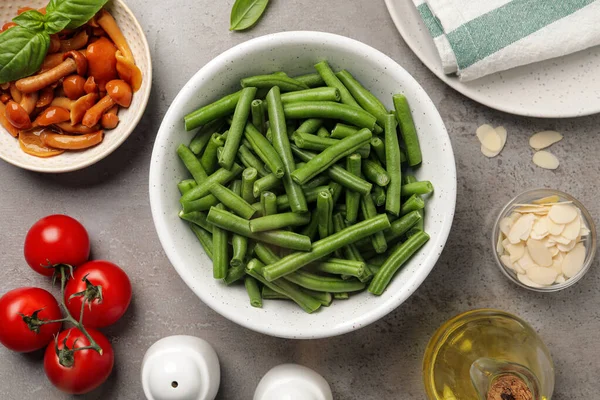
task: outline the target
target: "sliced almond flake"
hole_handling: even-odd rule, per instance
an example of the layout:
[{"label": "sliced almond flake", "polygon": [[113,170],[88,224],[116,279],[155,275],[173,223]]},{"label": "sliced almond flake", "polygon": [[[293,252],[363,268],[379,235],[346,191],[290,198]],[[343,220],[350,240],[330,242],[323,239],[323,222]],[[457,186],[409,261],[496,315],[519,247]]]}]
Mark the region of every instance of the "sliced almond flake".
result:
[{"label": "sliced almond flake", "polygon": [[501,262],[508,268],[512,270],[515,270],[514,264],[513,263],[508,255],[502,255],[500,258]]},{"label": "sliced almond flake", "polygon": [[480,139],[482,146],[491,151],[494,152],[500,151],[502,148],[502,139],[495,130],[490,130],[485,133],[482,140]]},{"label": "sliced almond flake", "polygon": [[505,247],[506,251],[509,253],[511,261],[512,262],[518,261],[521,257],[522,258],[525,252],[525,245],[522,243],[514,244],[510,243],[509,245]]},{"label": "sliced almond flake", "polygon": [[520,267],[526,271],[531,267],[537,264],[535,264],[535,263],[529,254],[528,250],[526,248],[524,255],[517,261],[516,262]]},{"label": "sliced almond flake", "polygon": [[505,144],[507,139],[507,133],[506,129],[502,126],[499,126],[495,128],[496,133],[499,135],[502,141],[502,148]]},{"label": "sliced almond flake", "polygon": [[547,222],[547,218],[538,218],[534,223],[532,230],[534,232],[539,236],[545,236],[549,234],[548,226]]},{"label": "sliced almond flake", "polygon": [[565,238],[562,236],[557,236],[551,235],[550,237],[549,235],[548,241],[552,241],[557,245],[559,244],[568,245],[572,240]]},{"label": "sliced almond flake", "polygon": [[504,238],[502,233],[501,232],[498,236],[498,242],[497,240],[496,250],[498,254],[503,254],[504,250],[503,241]]},{"label": "sliced almond flake", "polygon": [[551,207],[548,216],[554,223],[559,224],[567,224],[571,222],[580,215],[579,214],[577,207],[571,204],[556,204]]},{"label": "sliced almond flake", "polygon": [[508,217],[505,217],[500,220],[499,225],[501,232],[505,235],[507,235],[510,230],[511,225],[512,227],[513,221],[512,219]]},{"label": "sliced almond flake", "polygon": [[483,155],[489,158],[491,158],[496,157],[499,153],[500,155],[501,150],[496,151],[492,151],[487,148],[482,144],[480,148],[481,151]]},{"label": "sliced almond flake", "polygon": [[525,285],[530,287],[539,288],[544,287],[534,282],[530,279],[528,277],[526,274],[517,274],[517,277],[519,281]]},{"label": "sliced almond flake", "polygon": [[524,236],[525,240],[529,235],[530,232],[533,225],[533,221],[535,217],[532,215],[526,214],[517,219],[512,226],[507,237],[511,243],[515,244],[520,242]]},{"label": "sliced almond flake", "polygon": [[562,244],[558,243],[556,246],[559,251],[567,253],[568,252],[569,252],[576,246],[577,242],[574,240],[567,244]]},{"label": "sliced almond flake", "polygon": [[552,255],[550,251],[546,247],[543,242],[530,238],[527,242],[527,247],[529,254],[534,262],[538,265],[544,267],[549,267],[552,263]]},{"label": "sliced almond flake", "polygon": [[550,204],[554,203],[558,203],[560,200],[559,196],[557,195],[552,195],[546,197],[535,200],[532,201],[533,204],[540,205]]},{"label": "sliced almond flake", "polygon": [[545,169],[554,170],[559,167],[559,161],[556,156],[551,153],[542,150],[537,152],[533,155],[533,163],[540,167]]},{"label": "sliced almond flake", "polygon": [[478,134],[478,138],[480,138],[481,146],[481,151],[487,158],[492,158],[498,155],[502,150],[506,143],[507,135],[506,129],[500,126],[494,129],[496,133],[500,138],[501,142],[499,148],[494,147],[493,144],[489,146],[482,141],[482,137],[485,141],[488,134],[487,127],[485,132],[481,134]]},{"label": "sliced almond flake", "polygon": [[562,265],[563,260],[566,253],[561,251],[557,255],[553,256],[553,260],[555,261],[559,261]]},{"label": "sliced almond flake", "polygon": [[560,235],[564,229],[565,225],[563,224],[558,224],[554,223],[551,219],[547,217],[542,217],[547,219],[546,220],[546,224],[548,229],[548,232],[552,235]]},{"label": "sliced almond flake", "polygon": [[581,230],[581,219],[579,218],[575,218],[574,220],[567,224],[566,225],[561,235],[563,237],[570,240],[576,240]]},{"label": "sliced almond flake", "polygon": [[547,214],[550,210],[546,207],[541,207],[538,206],[534,207],[519,207],[515,209],[516,212],[525,213],[543,214]]},{"label": "sliced almond flake", "polygon": [[560,251],[560,249],[556,246],[551,246],[553,247],[549,247],[548,249],[553,257],[557,255]]},{"label": "sliced almond flake", "polygon": [[532,230],[530,234],[530,238],[536,239],[537,240],[541,240],[545,239],[548,235],[548,233],[546,233],[542,235],[537,234],[536,232]]},{"label": "sliced almond flake", "polygon": [[559,275],[559,277],[558,275],[555,281],[556,284],[560,284],[566,282],[566,280],[564,276],[563,275]]},{"label": "sliced almond flake", "polygon": [[558,275],[562,274],[562,260],[553,260],[553,262],[550,268],[554,269]]},{"label": "sliced almond flake", "polygon": [[481,143],[483,143],[483,141],[488,132],[492,132],[496,133],[494,128],[490,125],[488,124],[484,124],[480,126],[479,126],[476,131],[476,135]]},{"label": "sliced almond flake", "polygon": [[583,226],[583,223],[581,228],[579,236],[585,236],[589,235],[590,231],[587,227]]},{"label": "sliced almond flake", "polygon": [[508,217],[512,220],[513,224],[522,216],[522,214],[515,212],[514,212]]},{"label": "sliced almond flake", "polygon": [[543,131],[534,134],[529,138],[529,143],[532,148],[536,150],[540,150],[546,148],[559,141],[564,137],[558,132],[554,131]]},{"label": "sliced almond flake", "polygon": [[548,286],[552,284],[555,280],[558,275],[556,271],[551,268],[549,268],[538,266],[533,266],[527,270],[527,277],[532,281],[540,285],[544,286]]},{"label": "sliced almond flake", "polygon": [[577,274],[582,268],[585,260],[586,254],[586,250],[584,245],[580,243],[576,245],[574,249],[566,254],[563,261],[562,265],[563,273],[567,278],[570,278]]}]

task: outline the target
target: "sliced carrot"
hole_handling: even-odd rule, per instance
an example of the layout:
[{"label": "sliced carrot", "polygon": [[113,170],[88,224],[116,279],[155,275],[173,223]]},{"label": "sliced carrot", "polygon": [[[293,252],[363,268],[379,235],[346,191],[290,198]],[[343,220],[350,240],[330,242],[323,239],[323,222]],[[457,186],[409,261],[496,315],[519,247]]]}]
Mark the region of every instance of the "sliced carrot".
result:
[{"label": "sliced carrot", "polygon": [[68,135],[52,133],[45,131],[40,135],[42,140],[45,145],[56,149],[73,150],[78,150],[88,148],[99,144],[103,139],[103,131],[99,131],[92,133],[80,135]]},{"label": "sliced carrot", "polygon": [[19,144],[21,148],[25,153],[38,157],[46,158],[61,154],[65,151],[62,150],[51,148],[44,144],[41,137],[31,132],[21,131],[19,134]]}]

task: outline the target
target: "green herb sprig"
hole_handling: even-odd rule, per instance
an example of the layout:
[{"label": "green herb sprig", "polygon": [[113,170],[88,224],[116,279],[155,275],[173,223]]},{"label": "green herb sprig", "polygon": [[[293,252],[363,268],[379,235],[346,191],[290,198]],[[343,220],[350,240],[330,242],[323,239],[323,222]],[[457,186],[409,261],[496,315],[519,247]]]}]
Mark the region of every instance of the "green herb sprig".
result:
[{"label": "green herb sprig", "polygon": [[231,10],[230,23],[230,30],[238,30],[238,31],[247,29],[251,27],[260,19],[268,4],[269,0],[236,0]]}]

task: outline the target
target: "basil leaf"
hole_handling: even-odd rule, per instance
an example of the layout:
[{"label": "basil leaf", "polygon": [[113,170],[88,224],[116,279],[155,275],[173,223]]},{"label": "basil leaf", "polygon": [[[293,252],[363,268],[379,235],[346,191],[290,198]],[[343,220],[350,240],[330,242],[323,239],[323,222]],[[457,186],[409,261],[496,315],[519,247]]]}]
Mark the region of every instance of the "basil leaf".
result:
[{"label": "basil leaf", "polygon": [[264,12],[269,0],[236,0],[232,8],[230,19],[230,30],[243,30],[251,27],[258,21]]},{"label": "basil leaf", "polygon": [[47,14],[59,13],[66,18],[70,19],[70,23],[65,27],[69,29],[74,29],[84,24],[88,21],[106,4],[108,0],[51,0],[46,8]]},{"label": "basil leaf", "polygon": [[48,15],[47,20],[45,24],[45,31],[49,34],[54,34],[59,32],[63,30],[71,21],[70,19],[66,17],[59,13],[55,13]]},{"label": "basil leaf", "polygon": [[22,27],[37,32],[44,30],[44,24],[46,19],[45,15],[36,10],[29,10],[13,18],[13,22]]},{"label": "basil leaf", "polygon": [[40,67],[47,53],[50,42],[50,38],[47,32],[34,32],[19,25],[7,30],[0,34],[0,83],[3,83],[19,79],[34,74]]}]

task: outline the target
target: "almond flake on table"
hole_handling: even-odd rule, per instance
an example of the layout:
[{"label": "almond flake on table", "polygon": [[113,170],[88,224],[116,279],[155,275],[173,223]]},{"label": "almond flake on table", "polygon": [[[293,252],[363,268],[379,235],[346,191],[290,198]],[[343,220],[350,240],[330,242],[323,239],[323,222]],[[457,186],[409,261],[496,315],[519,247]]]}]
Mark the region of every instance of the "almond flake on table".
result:
[{"label": "almond flake on table", "polygon": [[501,126],[494,128],[487,124],[483,124],[477,129],[476,134],[481,144],[481,151],[486,157],[491,158],[497,156],[502,150],[506,142],[507,137],[507,133],[505,128]]},{"label": "almond flake on table", "polygon": [[542,168],[552,170],[557,169],[560,163],[557,157],[553,154],[549,152],[543,150],[541,151],[537,151],[533,156],[533,163]]},{"label": "almond flake on table", "polygon": [[529,138],[529,143],[532,148],[536,150],[541,150],[550,146],[558,142],[564,138],[559,132],[553,131],[543,131],[534,134]]},{"label": "almond flake on table", "polygon": [[586,255],[586,249],[583,240],[590,232],[586,225],[580,209],[570,202],[560,202],[559,196],[552,196],[527,204],[515,204],[512,213],[499,221],[499,236],[496,250],[502,264],[515,273],[519,281],[528,286],[539,288],[565,282],[577,274],[583,267]]}]

